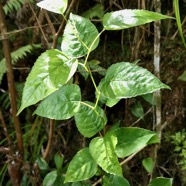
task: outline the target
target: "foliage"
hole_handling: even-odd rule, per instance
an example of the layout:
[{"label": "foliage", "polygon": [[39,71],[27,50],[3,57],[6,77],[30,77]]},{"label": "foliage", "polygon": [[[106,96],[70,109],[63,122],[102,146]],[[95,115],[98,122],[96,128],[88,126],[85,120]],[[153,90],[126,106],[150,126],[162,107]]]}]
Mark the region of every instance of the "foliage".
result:
[{"label": "foliage", "polygon": [[[28,45],[21,47],[18,49],[12,52],[11,55],[13,65],[17,63],[18,61],[18,60],[22,59],[27,56],[27,55],[31,53],[36,49],[40,48],[42,46],[39,44],[36,44],[32,45]],[[0,85],[4,74],[5,72],[6,74],[6,67],[5,58],[3,58],[0,62]]]},{"label": "foliage", "polygon": [[185,129],[181,130],[183,131],[177,132],[173,135],[170,136],[171,143],[174,145],[174,152],[176,153],[180,160],[178,162],[178,166],[179,164],[182,170],[186,170],[186,134]]},{"label": "foliage", "polygon": [[[105,75],[97,86],[91,71],[88,60],[90,53],[97,48],[99,44],[100,36],[105,30],[120,30],[133,27],[154,21],[169,18],[171,17],[157,13],[144,10],[121,10],[103,15],[103,28],[100,33],[94,24],[86,18],[71,13],[66,25],[61,45],[61,51],[54,49],[49,50],[41,54],[34,65],[26,81],[23,92],[22,101],[18,114],[22,112],[25,108],[40,102],[34,114],[51,119],[60,120],[65,120],[74,117],[76,126],[81,134],[85,137],[91,138],[89,146],[79,150],[69,163],[65,177],[60,174],[62,169],[62,162],[59,157],[55,159],[55,163],[60,161],[61,166],[57,166],[57,170],[48,173],[44,179],[43,185],[56,185],[56,182],[61,185],[71,182],[77,182],[89,179],[96,175],[100,167],[103,171],[103,185],[108,185],[109,179],[112,185],[120,185],[121,183],[128,186],[128,182],[123,176],[121,164],[119,158],[127,157],[137,153],[148,145],[160,142],[157,133],[142,128],[118,127],[102,131],[107,123],[107,117],[105,112],[99,105],[100,100],[108,106],[112,107],[120,100],[124,98],[129,98],[147,94],[163,88],[169,89],[169,87],[162,82],[150,72],[134,63],[124,62],[117,62],[108,68]],[[96,98],[95,103],[89,101],[83,100],[79,86],[72,83],[70,80],[74,75],[78,68],[80,65],[84,71],[88,73],[94,86]],[[66,3],[57,6],[47,0],[38,5],[56,13],[63,13],[66,8]],[[44,159],[39,158],[37,162],[41,170],[48,170],[48,166]],[[158,185],[154,183],[167,183],[165,177],[160,180],[151,181],[150,185]],[[81,57],[84,57],[83,63],[78,61]],[[99,132],[101,135],[95,137]],[[44,4],[47,3],[47,8]]]},{"label": "foliage", "polygon": [[186,48],[186,44],[185,39],[183,34],[182,25],[180,17],[180,16],[179,1],[177,0],[173,0],[174,9],[177,23],[178,29],[183,43],[185,48]]},{"label": "foliage", "polygon": [[[52,49],[48,49],[38,57],[30,72],[25,83],[17,84],[17,100],[19,108],[17,115],[20,115],[22,125],[24,149],[24,157],[19,159],[16,148],[15,159],[24,163],[21,170],[23,174],[21,185],[68,186],[88,186],[92,185],[115,186],[122,186],[139,185],[143,180],[149,186],[172,186],[172,178],[159,177],[154,178],[156,171],[156,159],[151,153],[149,158],[149,149],[154,148],[154,144],[160,143],[159,133],[149,130],[153,127],[146,121],[148,113],[154,114],[152,107],[146,113],[147,106],[153,107],[157,106],[153,94],[157,90],[170,88],[149,71],[141,67],[146,62],[143,58],[139,64],[137,60],[133,62],[126,60],[130,53],[129,48],[135,46],[137,49],[144,38],[146,28],[144,24],[172,17],[145,10],[129,9],[122,10],[125,6],[123,1],[104,1],[94,6],[85,3],[83,6],[92,8],[85,11],[80,2],[63,0],[45,0],[36,4],[41,8],[48,10],[50,14],[46,11],[34,12],[38,8],[30,6],[33,16],[29,21],[29,26],[18,32],[27,30],[32,32],[30,36],[37,39],[37,34],[41,31],[43,35],[39,36],[44,47],[53,40]],[[6,113],[4,116],[11,139],[16,139],[16,130],[12,129],[12,119],[9,114],[11,100],[8,95],[8,91],[4,91],[4,84],[2,84],[0,99],[1,110]],[[32,53],[40,45],[27,45],[11,53],[14,65],[21,59]],[[8,0],[6,9],[8,13],[19,9],[24,3],[33,1],[18,1],[11,5],[14,0]],[[7,180],[8,166],[6,162],[0,171],[0,184],[4,185]],[[127,41],[132,34],[143,29],[143,37],[136,42],[136,37],[132,38],[135,42]],[[118,52],[115,44],[117,36],[122,32],[121,46],[123,55]],[[141,161],[146,173],[146,178],[143,171],[143,179],[138,179],[138,168],[141,168]],[[113,50],[110,54],[106,46],[110,41],[110,37],[114,36],[112,46]],[[0,143],[1,147],[11,146],[7,136]],[[5,60],[0,68],[0,78],[6,71]],[[176,152],[180,161],[184,156],[181,150]],[[38,14],[37,23],[30,27],[31,22]],[[130,121],[134,119],[130,114],[138,118],[135,122]],[[184,73],[177,79],[184,80]],[[17,141],[13,140],[12,146],[16,146]],[[3,154],[1,159],[9,161]],[[107,63],[107,53],[111,60]],[[167,175],[167,171],[163,174],[161,169],[161,176]],[[118,56],[111,56],[113,51]],[[150,104],[145,105],[143,99]],[[171,136],[172,142],[176,138]],[[35,30],[40,30],[39,32],[35,34]],[[115,12],[116,8],[122,9]],[[0,138],[5,135],[0,133]],[[74,11],[70,10],[74,5]],[[61,18],[65,20],[61,24]],[[59,31],[55,30],[59,25]],[[75,14],[82,11],[80,15]],[[176,144],[182,148],[181,144]],[[147,154],[147,158],[142,157]],[[15,156],[11,154],[10,158]]]},{"label": "foliage", "polygon": [[[25,2],[25,0],[8,0],[8,1],[4,6],[3,8],[6,15],[8,15],[10,12],[17,11],[20,9]],[[30,2],[31,3],[35,1],[31,0],[27,0],[27,2]]]}]

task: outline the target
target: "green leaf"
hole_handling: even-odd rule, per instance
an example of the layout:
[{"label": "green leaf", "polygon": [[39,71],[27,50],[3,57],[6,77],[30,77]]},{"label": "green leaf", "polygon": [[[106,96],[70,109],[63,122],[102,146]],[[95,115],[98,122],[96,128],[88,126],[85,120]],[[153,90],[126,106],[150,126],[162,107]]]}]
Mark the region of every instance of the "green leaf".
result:
[{"label": "green leaf", "polygon": [[80,133],[86,137],[91,137],[93,136],[98,132],[103,129],[107,122],[107,119],[104,110],[98,106],[95,108],[93,108],[94,104],[89,102],[86,102],[82,103],[79,110],[75,115],[75,119],[76,125]]},{"label": "green leaf", "polygon": [[152,173],[154,166],[154,162],[152,158],[150,157],[143,159],[142,163],[144,167],[147,171],[148,173]]},{"label": "green leaf", "polygon": [[57,169],[60,173],[64,160],[64,156],[62,154],[58,153],[57,152],[54,156],[54,161]]},{"label": "green leaf", "polygon": [[164,84],[156,77],[150,72],[147,70],[132,63],[125,62],[121,62],[112,65],[109,67],[106,75],[101,81],[98,87],[102,95],[108,98],[115,99],[129,98],[153,92],[158,90],[162,88],[166,88],[169,89],[169,86],[168,86]]},{"label": "green leaf", "polygon": [[82,14],[82,16],[88,19],[93,19],[91,18],[98,17],[100,19],[102,19],[104,15],[104,8],[102,4],[96,4],[96,5]]},{"label": "green leaf", "polygon": [[64,176],[62,175],[58,175],[55,181],[52,186],[64,186],[67,184],[64,184]]},{"label": "green leaf", "polygon": [[91,140],[89,147],[90,151],[90,153],[94,159],[101,168],[108,173],[121,176],[122,174],[122,170],[118,160],[117,156],[115,152],[115,148],[117,143],[117,139],[112,133],[109,135],[104,136],[106,137],[97,137]]},{"label": "green leaf", "polygon": [[150,93],[148,94],[142,95],[141,97],[146,101],[152,105],[156,105],[156,100],[154,98],[152,93]]},{"label": "green leaf", "polygon": [[81,94],[79,86],[78,86],[74,84],[68,84],[63,86],[58,90],[43,100],[37,108],[34,113],[40,116],[52,119],[61,120],[69,119],[70,118],[75,115],[78,111],[80,106]]},{"label": "green leaf", "polygon": [[103,186],[130,186],[129,182],[122,176],[114,175],[108,175],[107,173],[107,175],[103,177]]},{"label": "green leaf", "polygon": [[97,170],[97,165],[96,163],[90,154],[89,149],[87,148],[83,148],[85,149],[82,149],[74,156],[69,165],[67,171],[65,179],[65,182],[73,182],[85,180],[90,178],[96,174]]},{"label": "green leaf", "polygon": [[139,101],[137,101],[133,107],[131,109],[132,114],[138,118],[142,118],[144,115],[144,111],[143,107]]},{"label": "green leaf", "polygon": [[48,173],[45,177],[43,181],[43,186],[49,186],[53,185],[53,184],[55,181],[57,177],[57,171],[55,170],[53,171]]},{"label": "green leaf", "polygon": [[39,7],[55,13],[62,14],[64,13],[67,7],[68,0],[51,0],[53,1],[49,0],[44,0],[42,1],[38,3],[37,2],[37,6],[39,6]]},{"label": "green leaf", "polygon": [[90,60],[92,61],[88,61],[88,64],[91,70],[93,70],[93,72],[95,72],[103,76],[107,75],[106,74],[106,69],[100,66],[99,67],[100,61],[96,60]]},{"label": "green leaf", "polygon": [[160,13],[148,11],[146,10],[136,10],[124,9],[126,10],[122,10],[109,13],[106,13],[103,18],[103,25],[105,30],[119,30],[133,27],[141,25],[152,22],[153,21],[169,18],[173,18],[172,17],[160,14]]},{"label": "green leaf", "polygon": [[[140,150],[150,143],[148,142],[155,136],[157,136],[157,133],[145,129],[133,127],[127,127],[125,128],[120,128],[115,130],[114,133],[116,135],[118,142],[116,148],[116,153],[119,158],[122,158],[130,155]],[[157,143],[159,141],[152,141]]]},{"label": "green leaf", "polygon": [[70,59],[66,57],[63,53],[58,50],[53,49],[55,50],[49,50],[40,55],[38,59],[36,61],[27,79],[24,87],[21,106],[18,112],[18,114],[25,108],[36,103],[41,100],[48,96],[57,90],[63,85],[67,83],[73,75],[77,69],[78,63],[76,59]]},{"label": "green leaf", "polygon": [[40,170],[48,170],[49,168],[48,164],[47,163],[44,158],[43,158],[39,156],[38,156],[36,161]]},{"label": "green leaf", "polygon": [[[103,102],[104,103],[109,107],[112,107],[117,104],[120,100],[121,99],[114,99],[105,97],[103,94],[100,94],[99,101]],[[96,98],[97,96],[97,91],[96,93]]]},{"label": "green leaf", "polygon": [[171,178],[158,177],[158,178],[153,179],[148,186],[172,186],[173,182],[173,179]]},{"label": "green leaf", "polygon": [[87,19],[77,15],[75,15],[71,13],[70,16],[70,17],[65,28],[62,42],[61,49],[65,54],[72,57],[77,58],[81,57],[85,55],[89,52],[95,49],[98,45],[99,41],[99,37],[98,32],[94,24],[91,23],[90,20]]},{"label": "green leaf", "polygon": [[186,81],[186,69],[178,78],[178,80],[185,81]]}]

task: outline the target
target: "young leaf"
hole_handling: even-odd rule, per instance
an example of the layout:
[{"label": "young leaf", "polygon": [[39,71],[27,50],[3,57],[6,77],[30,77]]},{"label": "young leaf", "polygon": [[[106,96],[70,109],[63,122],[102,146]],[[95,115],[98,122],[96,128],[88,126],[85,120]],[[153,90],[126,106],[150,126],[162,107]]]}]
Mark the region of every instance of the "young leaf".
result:
[{"label": "young leaf", "polygon": [[55,170],[53,171],[48,173],[45,177],[43,181],[43,186],[49,186],[53,185],[53,184],[55,181],[57,177],[57,171]]},{"label": "young leaf", "polygon": [[85,55],[90,51],[94,50],[98,45],[99,41],[99,37],[98,32],[96,28],[93,23],[89,22],[91,21],[87,19],[77,15],[75,15],[71,13],[70,16],[70,17],[65,28],[62,42],[61,49],[65,54],[71,57],[77,58],[81,57]]},{"label": "young leaf", "polygon": [[87,148],[83,148],[85,149],[82,149],[74,156],[69,165],[67,171],[65,179],[65,183],[68,182],[75,182],[85,180],[90,178],[96,174],[97,170],[97,165],[96,163],[90,154],[89,149]]},{"label": "young leaf", "polygon": [[49,0],[44,0],[42,1],[38,3],[37,2],[37,6],[39,6],[39,7],[55,13],[62,14],[64,13],[67,7],[68,0],[51,0],[53,1]]},{"label": "young leaf", "polygon": [[143,159],[142,163],[144,167],[147,171],[148,173],[152,173],[154,166],[154,162],[152,158],[150,157]]},{"label": "young leaf", "polygon": [[53,49],[55,50],[49,50],[40,55],[38,59],[36,61],[27,79],[24,87],[21,106],[18,112],[18,114],[25,108],[36,103],[41,100],[48,96],[57,90],[63,85],[66,84],[73,75],[77,69],[78,63],[76,59],[68,59],[63,53],[58,50]]},{"label": "young leaf", "polygon": [[111,135],[107,135],[103,138],[101,137],[97,137],[91,140],[89,147],[90,153],[94,159],[101,168],[108,173],[121,176],[122,174],[122,170],[118,160],[117,156],[115,152],[115,148],[117,143],[117,139],[111,132]]},{"label": "young leaf", "polygon": [[148,11],[146,10],[136,10],[124,9],[126,10],[122,10],[109,13],[106,13],[103,18],[103,25],[105,30],[119,30],[137,26],[141,25],[154,21],[168,18],[172,18],[172,17],[160,14],[160,13]]},{"label": "young leaf", "polygon": [[153,179],[148,186],[172,186],[173,182],[173,179],[171,178],[158,177],[158,178]]},{"label": "young leaf", "polygon": [[[118,157],[122,158],[130,155],[145,147],[147,145],[148,145],[150,140],[155,136],[157,136],[157,133],[145,129],[132,127],[120,128],[115,130],[114,133],[116,135],[118,142],[116,146],[116,153]],[[152,142],[156,143],[160,141],[157,140]]]},{"label": "young leaf", "polygon": [[133,107],[131,109],[132,114],[138,118],[140,118],[144,116],[144,111],[143,107],[140,102],[141,101],[137,101]]},{"label": "young leaf", "polygon": [[44,160],[46,159],[41,158],[43,157],[38,156],[36,161],[40,170],[48,170],[49,168],[49,167],[46,161]]},{"label": "young leaf", "polygon": [[108,175],[107,173],[107,175],[103,177],[103,186],[130,186],[129,182],[122,176],[114,175]]},{"label": "young leaf", "polygon": [[40,116],[52,119],[61,120],[69,119],[70,118],[76,114],[79,109],[80,106],[81,94],[79,86],[74,84],[68,84],[61,87],[61,88],[43,100],[37,108],[34,113]]},{"label": "young leaf", "polygon": [[98,87],[102,95],[108,98],[115,99],[128,98],[153,92],[158,90],[162,88],[169,88],[170,87],[164,84],[156,77],[150,72],[147,70],[132,63],[125,62],[121,62],[119,63],[113,64],[113,65],[109,67],[106,75],[101,81]]},{"label": "young leaf", "polygon": [[100,19],[102,19],[104,15],[104,8],[102,4],[96,4],[95,6],[85,12],[83,12],[82,16],[88,19],[93,19],[91,18],[98,17]]},{"label": "young leaf", "polygon": [[141,96],[143,99],[152,105],[156,105],[156,100],[154,98],[152,93],[148,93],[150,94],[145,94]]},{"label": "young leaf", "polygon": [[64,160],[64,156],[62,154],[58,153],[57,152],[54,156],[54,160],[56,167],[59,172],[61,171]]},{"label": "young leaf", "polygon": [[[91,137],[95,135],[98,132],[103,129],[107,122],[107,119],[105,113],[102,108],[101,109],[98,105],[95,109],[93,108],[94,104],[89,102],[85,102],[85,104],[81,104],[79,111],[75,114],[75,119],[76,125],[80,133],[86,137]],[[89,105],[91,106],[88,106]]]}]

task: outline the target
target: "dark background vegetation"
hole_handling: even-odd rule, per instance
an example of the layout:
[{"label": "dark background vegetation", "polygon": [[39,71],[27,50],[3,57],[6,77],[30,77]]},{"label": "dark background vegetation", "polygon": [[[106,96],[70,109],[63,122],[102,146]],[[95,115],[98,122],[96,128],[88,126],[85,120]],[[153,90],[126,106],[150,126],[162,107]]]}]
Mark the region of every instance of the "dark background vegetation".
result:
[{"label": "dark background vegetation", "polygon": [[[186,69],[186,51],[180,38],[175,20],[171,19],[162,21],[161,32],[161,81],[170,86],[172,90],[162,90],[162,121],[166,126],[162,132],[162,141],[158,152],[156,172],[158,176],[173,177],[175,186],[186,186],[186,172],[178,162],[182,159],[186,159],[186,152],[184,156],[179,156],[181,151],[186,151],[186,145],[183,144],[186,139],[184,129],[186,126],[186,82],[177,79]],[[20,6],[12,9],[5,16],[8,29],[8,36],[12,52],[23,46],[31,44],[40,44],[40,47],[29,52],[14,65],[14,78],[17,90],[17,100],[20,105],[21,93],[26,78],[38,56],[44,51],[49,48],[38,26],[36,16],[39,21],[46,38],[52,45],[52,34],[45,16],[41,10],[37,7],[35,2],[24,1],[27,3],[20,3]],[[154,31],[153,24],[148,24],[137,28],[133,28],[121,31],[112,32],[108,31],[101,35],[101,39],[99,47],[91,53],[90,59],[95,59],[101,61],[100,66],[106,68],[115,62],[140,60],[139,65],[144,67],[152,72],[154,71],[153,62]],[[46,147],[49,129],[49,120],[35,116],[31,116],[36,106],[31,106],[23,111],[20,115],[21,125],[23,133],[25,152],[24,159],[26,160],[22,169],[28,176],[28,184],[41,185],[42,179],[42,174],[37,173],[33,173],[35,162],[38,155],[42,155],[42,150]],[[121,100],[117,105],[112,108],[105,108],[108,118],[108,128],[119,121],[122,126],[135,126],[153,130],[154,116],[154,107],[139,97],[126,100]],[[84,146],[88,145],[88,140],[81,136],[75,126],[73,119],[65,121],[55,121],[54,137],[47,161],[51,167],[54,167],[53,157],[56,152],[62,153],[65,158],[65,163],[69,162],[76,152]],[[108,12],[123,9],[131,9],[136,8],[154,11],[153,1],[145,0],[132,1],[128,0],[77,0],[72,9],[73,13],[80,15],[100,2],[104,7],[105,12]],[[146,186],[149,178],[147,173],[141,163],[143,158],[150,156],[152,147],[148,147],[136,156],[123,167],[125,176],[133,186]],[[8,89],[6,75],[4,75],[0,87],[0,108],[10,136],[15,140],[15,135],[11,113],[10,102],[8,96]],[[84,99],[94,100],[94,91],[92,83],[89,79],[85,80],[80,73],[76,72],[74,81],[80,85]],[[5,153],[0,153],[0,185],[11,184],[6,165],[7,159],[9,159]],[[174,17],[173,0],[161,0],[162,14],[170,15]],[[131,111],[137,101],[140,101],[144,111],[144,118],[140,119],[134,116]],[[171,136],[182,131],[183,135],[181,142],[176,145],[181,147],[180,151],[174,151],[175,145]],[[62,16],[48,12],[48,14],[55,28],[58,28],[62,20]],[[186,1],[180,0],[180,13],[182,22],[186,19]],[[0,146],[7,147],[8,145],[2,126],[0,124]],[[95,17],[91,19],[98,29],[101,30],[102,26],[99,18]],[[94,76],[97,82],[103,77],[95,72]],[[3,59],[2,43],[0,41],[0,59]],[[12,0],[8,1],[2,1],[4,6]],[[186,27],[183,23],[183,31],[185,35]],[[60,34],[59,40],[62,38]]]}]

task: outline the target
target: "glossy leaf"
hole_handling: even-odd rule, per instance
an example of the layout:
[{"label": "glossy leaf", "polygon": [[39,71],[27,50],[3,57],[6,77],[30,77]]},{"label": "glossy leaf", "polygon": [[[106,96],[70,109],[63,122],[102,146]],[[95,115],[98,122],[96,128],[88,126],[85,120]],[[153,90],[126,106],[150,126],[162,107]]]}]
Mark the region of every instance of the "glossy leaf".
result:
[{"label": "glossy leaf", "polygon": [[117,143],[117,138],[113,135],[107,135],[104,137],[97,137],[91,140],[89,147],[90,151],[90,153],[94,159],[101,168],[108,173],[116,175],[122,175],[122,170],[118,160],[117,156],[115,152],[115,148]]},{"label": "glossy leaf", "polygon": [[53,171],[48,173],[45,177],[43,181],[43,186],[49,186],[53,185],[53,184],[55,181],[58,175],[57,176],[57,171],[55,170]]},{"label": "glossy leaf", "polygon": [[102,95],[108,98],[115,99],[128,98],[153,92],[158,90],[162,88],[168,88],[170,87],[164,84],[156,77],[150,72],[147,70],[132,63],[125,62],[121,62],[119,63],[113,64],[113,65],[109,67],[106,75],[101,81],[98,87]]},{"label": "glossy leaf", "polygon": [[77,58],[81,57],[87,54],[88,52],[93,50],[98,46],[99,40],[98,32],[94,24],[90,22],[91,21],[87,19],[77,15],[75,15],[71,13],[70,16],[70,17],[65,28],[62,43],[61,48],[63,52],[67,55],[72,57]]},{"label": "glossy leaf", "polygon": [[141,25],[155,21],[168,18],[172,18],[172,17],[160,14],[160,13],[148,11],[146,10],[138,10],[124,9],[126,10],[122,10],[109,13],[106,13],[103,18],[103,25],[105,30],[119,30],[133,27]]},{"label": "glossy leaf", "polygon": [[[150,143],[148,142],[155,136],[157,136],[157,133],[145,129],[133,127],[127,127],[125,128],[120,128],[115,130],[114,133],[116,135],[118,142],[116,148],[116,153],[118,157],[122,158],[130,155],[140,150]],[[153,143],[155,143],[159,142],[156,137],[156,142],[154,139]]]},{"label": "glossy leaf", "polygon": [[106,186],[130,186],[129,182],[122,176],[114,175],[107,175],[103,177],[103,184],[101,185]]},{"label": "glossy leaf", "polygon": [[171,178],[158,177],[158,178],[153,179],[148,186],[172,186],[173,182],[173,179]]},{"label": "glossy leaf", "polygon": [[39,7],[55,13],[62,14],[64,13],[67,7],[68,0],[51,0],[53,1],[49,0],[44,0],[42,1],[38,3],[37,2],[37,6],[39,6]]},{"label": "glossy leaf", "polygon": [[[104,110],[98,106],[94,109],[93,108],[94,104],[89,102],[85,102],[85,104],[82,103],[78,112],[78,113],[75,114],[75,119],[76,125],[80,133],[86,137],[91,137],[95,135],[98,132],[103,129],[107,122],[107,119]],[[88,106],[89,105],[91,106]]]},{"label": "glossy leaf", "polygon": [[72,84],[70,85],[68,84],[63,86],[58,90],[43,100],[37,108],[34,113],[40,116],[52,119],[61,120],[69,119],[70,118],[75,115],[78,111],[80,106],[81,94],[79,86]]},{"label": "glossy leaf", "polygon": [[154,166],[154,162],[152,158],[150,157],[143,159],[142,163],[144,167],[147,171],[148,173],[152,173]]},{"label": "glossy leaf", "polygon": [[67,83],[73,75],[77,69],[78,63],[76,59],[70,59],[66,57],[63,53],[58,50],[53,49],[55,50],[49,50],[40,55],[38,59],[36,61],[28,77],[27,78],[24,88],[23,93],[21,106],[18,112],[18,114],[25,108],[36,103],[41,100],[48,96],[57,90],[63,85]]},{"label": "glossy leaf", "polygon": [[82,149],[74,156],[69,165],[67,171],[65,179],[65,182],[75,182],[85,180],[90,178],[96,174],[97,170],[97,165],[96,163],[90,154],[89,149],[87,148],[83,148],[85,149]]}]

